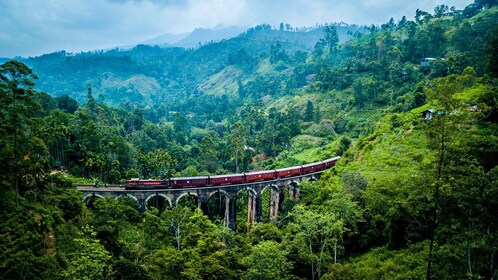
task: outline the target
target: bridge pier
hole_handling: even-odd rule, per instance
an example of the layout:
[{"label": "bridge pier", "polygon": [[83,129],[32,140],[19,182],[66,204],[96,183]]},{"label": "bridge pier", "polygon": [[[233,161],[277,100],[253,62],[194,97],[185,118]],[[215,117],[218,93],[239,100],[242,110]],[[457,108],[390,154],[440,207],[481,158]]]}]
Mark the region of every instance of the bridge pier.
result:
[{"label": "bridge pier", "polygon": [[269,217],[270,221],[275,222],[277,221],[278,214],[280,206],[280,192],[278,188],[270,187],[271,192],[270,193],[270,202]]},{"label": "bridge pier", "polygon": [[289,187],[288,192],[289,198],[293,200],[299,200],[300,193],[300,189],[297,183],[292,182],[292,183],[289,184],[288,189]]},{"label": "bridge pier", "polygon": [[139,209],[138,209],[140,213],[144,213],[146,211],[147,207],[146,203],[146,199],[139,199],[137,200],[139,204]]},{"label": "bridge pier", "polygon": [[233,230],[237,229],[236,228],[236,194],[231,197],[227,197],[225,201],[225,215],[224,217],[225,225]]},{"label": "bridge pier", "polygon": [[255,198],[255,221],[259,223],[260,222],[262,222],[262,197],[261,193],[258,193]]},{"label": "bridge pier", "polygon": [[209,208],[208,204],[209,196],[207,195],[199,195],[198,200],[198,207],[204,214],[205,215],[209,215]]},{"label": "bridge pier", "polygon": [[296,185],[294,188],[294,197],[293,197],[295,200],[299,200],[300,196],[300,187]]},{"label": "bridge pier", "polygon": [[249,192],[248,195],[248,209],[247,214],[248,212],[247,221],[247,231],[249,232],[256,217],[256,201],[255,197],[256,195],[251,192]]}]

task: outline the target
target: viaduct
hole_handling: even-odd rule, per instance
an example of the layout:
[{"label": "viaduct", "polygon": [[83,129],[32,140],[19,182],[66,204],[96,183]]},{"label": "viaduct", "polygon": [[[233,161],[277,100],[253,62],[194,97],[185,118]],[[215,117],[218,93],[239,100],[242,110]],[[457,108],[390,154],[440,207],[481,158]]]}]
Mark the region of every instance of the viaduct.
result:
[{"label": "viaduct", "polygon": [[138,203],[140,211],[145,211],[149,205],[149,201],[154,198],[157,200],[161,197],[168,203],[170,207],[175,207],[182,197],[190,195],[196,197],[198,208],[202,210],[205,214],[208,214],[208,202],[210,197],[214,195],[224,196],[225,203],[224,224],[231,229],[236,229],[236,202],[240,192],[247,191],[248,195],[248,228],[254,222],[261,222],[263,218],[262,215],[262,194],[269,187],[270,194],[269,220],[276,221],[280,209],[287,189],[288,199],[299,200],[300,190],[298,183],[304,180],[316,181],[324,170],[313,173],[272,180],[233,185],[196,187],[176,189],[167,189],[127,190],[118,186],[95,187],[92,185],[76,185],[77,189],[83,193],[85,203],[88,203],[92,198],[101,197],[113,197],[117,199],[124,196],[130,197]]}]

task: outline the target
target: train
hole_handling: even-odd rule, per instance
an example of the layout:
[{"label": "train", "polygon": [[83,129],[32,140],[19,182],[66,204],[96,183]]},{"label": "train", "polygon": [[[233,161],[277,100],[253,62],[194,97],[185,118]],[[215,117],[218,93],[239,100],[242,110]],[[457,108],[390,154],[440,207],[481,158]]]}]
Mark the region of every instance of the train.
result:
[{"label": "train", "polygon": [[173,177],[166,180],[145,179],[133,178],[125,182],[124,187],[128,190],[153,189],[158,189],[171,188],[171,189],[184,188],[218,186],[233,185],[263,181],[272,180],[309,174],[321,171],[333,167],[335,163],[342,157],[338,156],[323,161],[302,165],[273,170],[255,171],[243,173],[235,174],[188,177]]}]

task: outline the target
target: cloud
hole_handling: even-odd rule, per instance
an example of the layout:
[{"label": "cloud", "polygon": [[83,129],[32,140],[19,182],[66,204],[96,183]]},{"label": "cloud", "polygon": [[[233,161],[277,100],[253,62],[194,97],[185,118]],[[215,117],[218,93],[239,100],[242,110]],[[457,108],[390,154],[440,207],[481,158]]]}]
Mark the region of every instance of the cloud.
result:
[{"label": "cloud", "polygon": [[188,2],[190,1],[180,0],[106,0],[109,2],[122,3],[137,2],[135,3],[144,2],[149,2],[153,3],[157,5],[161,5],[168,6],[175,5],[184,6],[188,5]]},{"label": "cloud", "polygon": [[[0,57],[31,56],[64,49],[73,52],[109,48],[118,46],[129,45],[149,39],[164,33],[179,33],[188,32],[198,27],[210,28],[220,24],[227,25],[249,26],[266,23],[276,26],[281,22],[289,23],[293,26],[313,26],[317,23],[336,22],[343,22],[362,24],[378,24],[386,22],[392,17],[399,20],[404,14],[412,19],[417,8],[432,12],[435,6],[445,2],[439,1],[413,0],[409,2],[396,0],[317,0],[313,1],[301,0],[128,0],[22,0],[2,0],[2,9],[0,9]],[[473,0],[454,0],[451,5],[455,5],[460,9]]]}]

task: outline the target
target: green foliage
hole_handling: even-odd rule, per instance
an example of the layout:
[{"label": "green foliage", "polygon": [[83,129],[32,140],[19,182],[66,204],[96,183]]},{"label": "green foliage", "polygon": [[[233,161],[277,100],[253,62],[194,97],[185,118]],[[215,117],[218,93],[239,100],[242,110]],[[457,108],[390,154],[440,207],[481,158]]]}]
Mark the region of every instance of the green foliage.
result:
[{"label": "green foliage", "polygon": [[67,266],[62,274],[63,279],[82,279],[86,280],[95,279],[107,279],[112,273],[110,265],[111,256],[98,241],[90,237],[88,238],[74,239],[75,244],[74,252],[67,256]]},{"label": "green foliage", "polygon": [[281,245],[273,241],[263,241],[253,247],[251,252],[249,255],[242,259],[242,263],[246,265],[249,269],[243,274],[243,279],[290,279],[290,269],[292,268],[292,264],[286,259],[287,252],[281,249]]},{"label": "green foliage", "polygon": [[407,249],[396,251],[392,251],[385,248],[377,248],[360,257],[351,259],[350,269],[346,270],[329,272],[329,275],[336,275],[342,277],[353,275],[352,279],[422,279],[425,275],[425,263],[427,243],[419,243],[411,246]]},{"label": "green foliage", "polygon": [[50,214],[31,211],[29,211],[26,204],[16,208],[15,204],[10,203],[8,208],[2,207],[0,213],[1,228],[0,233],[0,246],[2,253],[0,259],[0,269],[3,279],[20,279],[24,278],[35,279],[53,279],[57,274],[57,263],[55,258],[46,252],[47,241],[44,236],[48,236],[49,232]]},{"label": "green foliage", "polygon": [[[188,50],[138,46],[130,50],[117,50],[71,55],[61,52],[25,60],[43,77],[35,88],[36,74],[19,60],[0,65],[0,150],[0,273],[4,279],[243,279],[288,279],[297,278],[348,279],[421,279],[428,273],[434,279],[495,278],[497,271],[497,169],[498,149],[496,84],[493,64],[496,59],[496,1],[478,1],[461,11],[439,4],[432,14],[417,9],[414,21],[405,19],[363,29],[356,26],[327,25],[310,31],[281,24],[281,30],[272,30],[269,25],[256,26],[238,37]],[[83,206],[81,194],[71,184],[77,182],[122,183],[131,177],[160,178],[241,172],[254,168],[271,169],[318,161],[338,155],[343,156],[334,169],[324,172],[318,182],[300,182],[300,200],[285,200],[277,222],[255,224],[246,234],[246,194],[240,193],[237,204],[239,232],[231,231],[203,215],[192,196],[182,199],[177,207],[139,212],[137,202],[130,197],[95,199],[90,210]],[[269,208],[269,191],[263,193],[263,209]],[[57,98],[35,91],[39,87]],[[420,116],[428,110],[434,114],[429,118]],[[224,204],[220,199],[209,204]]]}]

